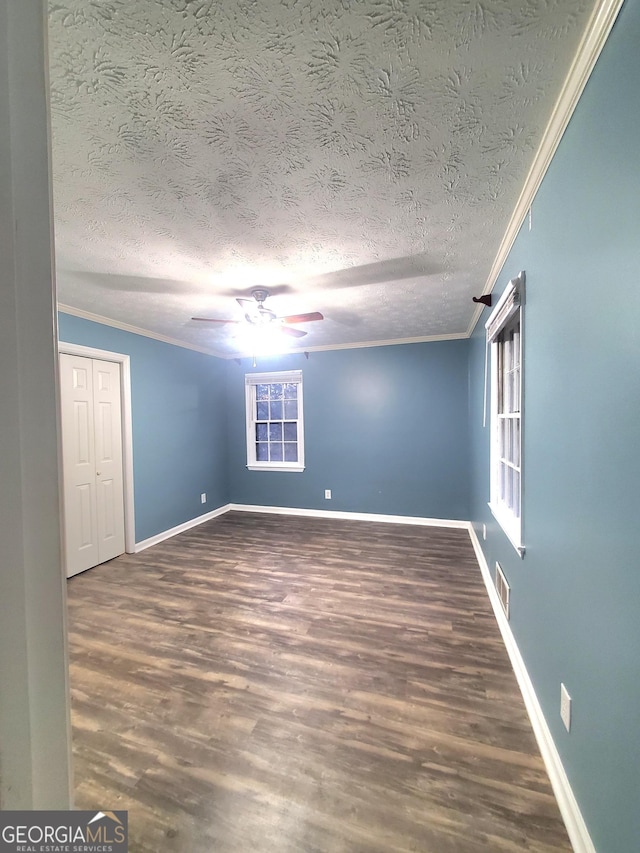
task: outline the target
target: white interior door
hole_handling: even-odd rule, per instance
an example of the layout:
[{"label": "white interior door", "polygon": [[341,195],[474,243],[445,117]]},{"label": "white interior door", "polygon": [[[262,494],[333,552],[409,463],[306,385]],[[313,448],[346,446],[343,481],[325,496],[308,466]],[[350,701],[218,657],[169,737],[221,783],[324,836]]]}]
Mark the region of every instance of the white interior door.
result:
[{"label": "white interior door", "polygon": [[60,360],[66,563],[68,577],[121,554],[125,551],[122,446],[121,387],[120,364],[61,353]]}]

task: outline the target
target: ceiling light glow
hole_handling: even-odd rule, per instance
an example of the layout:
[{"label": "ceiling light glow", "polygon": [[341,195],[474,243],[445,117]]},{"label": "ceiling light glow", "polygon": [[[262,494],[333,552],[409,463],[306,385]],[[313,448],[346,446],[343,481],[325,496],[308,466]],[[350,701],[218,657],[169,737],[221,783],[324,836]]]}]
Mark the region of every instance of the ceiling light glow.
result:
[{"label": "ceiling light glow", "polygon": [[242,326],[237,335],[241,348],[255,356],[275,355],[287,351],[289,344],[289,339],[282,334],[279,323],[267,321],[263,323],[248,323]]}]

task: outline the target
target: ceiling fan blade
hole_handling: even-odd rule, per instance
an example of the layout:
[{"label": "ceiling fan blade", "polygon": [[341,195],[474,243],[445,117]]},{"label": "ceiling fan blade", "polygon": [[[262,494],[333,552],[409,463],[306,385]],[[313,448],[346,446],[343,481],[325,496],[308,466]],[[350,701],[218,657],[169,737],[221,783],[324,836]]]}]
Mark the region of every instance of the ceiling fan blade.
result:
[{"label": "ceiling fan blade", "polygon": [[235,323],[241,322],[241,321],[225,319],[208,318],[200,317],[192,317],[191,319],[195,321],[224,324]]},{"label": "ceiling fan blade", "polygon": [[325,317],[319,312],[312,312],[310,313],[295,315],[291,315],[279,318],[283,323],[292,324],[321,320]]},{"label": "ceiling fan blade", "polygon": [[248,298],[236,297],[236,301],[240,304],[241,307],[245,308],[245,304],[249,304],[251,306],[255,308],[257,304],[256,300],[252,298]]},{"label": "ceiling fan blade", "polygon": [[285,326],[282,326],[281,329],[282,332],[291,336],[299,338],[307,335],[308,333],[299,329],[289,328]]}]

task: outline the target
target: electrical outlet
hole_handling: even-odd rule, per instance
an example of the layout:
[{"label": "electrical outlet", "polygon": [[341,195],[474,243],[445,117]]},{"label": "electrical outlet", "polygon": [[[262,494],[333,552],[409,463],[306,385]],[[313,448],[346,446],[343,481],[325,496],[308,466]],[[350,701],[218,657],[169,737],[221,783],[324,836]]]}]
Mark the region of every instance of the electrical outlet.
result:
[{"label": "electrical outlet", "polygon": [[571,721],[571,698],[564,684],[561,682],[561,696],[560,715],[567,731],[570,731]]},{"label": "electrical outlet", "polygon": [[206,494],[207,493],[202,493],[200,497],[201,499],[201,503],[204,504],[205,504],[207,499]]},{"label": "electrical outlet", "polygon": [[332,498],[332,494],[331,489],[325,489],[324,494],[325,499],[329,500],[330,499]]},{"label": "electrical outlet", "polygon": [[483,540],[486,540],[487,536],[487,531],[486,524],[483,524],[482,526],[482,530]]}]

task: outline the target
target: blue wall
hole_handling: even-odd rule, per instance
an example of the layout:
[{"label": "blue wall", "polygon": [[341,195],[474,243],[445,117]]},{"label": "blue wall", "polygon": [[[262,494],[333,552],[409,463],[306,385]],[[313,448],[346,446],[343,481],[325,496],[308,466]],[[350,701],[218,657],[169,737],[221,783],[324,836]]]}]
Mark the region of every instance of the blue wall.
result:
[{"label": "blue wall", "polygon": [[[303,369],[306,470],[302,473],[249,472],[246,467],[246,449],[244,423],[244,374],[253,371],[247,359],[240,365],[229,361],[227,371],[230,501],[242,503],[458,519],[469,518],[467,355],[469,342],[465,340],[311,353],[308,361],[300,354],[259,360],[256,372],[284,369]],[[324,500],[324,489],[332,489],[332,500]]]},{"label": "blue wall", "polygon": [[[308,361],[300,354],[260,360],[256,370],[303,369],[306,467],[303,473],[249,472],[246,467],[244,375],[253,370],[249,362],[224,361],[70,315],[59,314],[60,340],[131,355],[136,533],[138,542],[229,502],[456,519],[469,518],[467,361],[468,341],[459,341],[314,353]],[[332,488],[332,501],[324,500],[324,488]],[[207,505],[200,505],[200,492],[207,492]]]},{"label": "blue wall", "polygon": [[[141,541],[227,503],[226,454],[226,421],[224,403],[224,362],[216,358],[66,314],[59,313],[59,340],[130,355],[131,372],[136,540]],[[200,494],[207,493],[207,504],[200,504]]]},{"label": "blue wall", "polygon": [[[482,430],[483,329],[480,324],[471,342],[471,388],[472,516],[477,529],[483,521],[490,527],[483,548],[491,569],[499,560],[512,587],[511,625],[598,853],[629,853],[640,848],[640,570],[638,533],[640,464],[640,144],[640,1],[627,0],[532,206],[533,229],[522,228],[495,290],[499,293],[520,268],[527,272],[524,338],[524,560],[520,560],[488,512],[488,430]],[[572,733],[565,732],[559,716],[560,681],[573,697]]]}]

